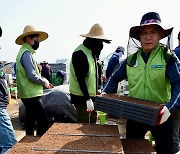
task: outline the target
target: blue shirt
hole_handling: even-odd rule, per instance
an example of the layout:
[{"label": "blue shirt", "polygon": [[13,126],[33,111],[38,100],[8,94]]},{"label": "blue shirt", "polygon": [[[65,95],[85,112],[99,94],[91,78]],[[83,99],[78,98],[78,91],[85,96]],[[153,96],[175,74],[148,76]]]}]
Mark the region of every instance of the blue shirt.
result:
[{"label": "blue shirt", "polygon": [[[165,104],[166,106],[169,110],[171,112],[178,108],[180,108],[180,64],[171,56],[167,63],[166,68],[166,77],[170,80],[171,88],[171,100]],[[127,78],[126,68],[127,60],[126,58],[121,65],[119,67],[116,72],[114,72],[108,80],[103,90],[103,92],[110,93],[118,83]],[[149,55],[142,52],[142,58],[143,58],[146,63],[149,56]]]},{"label": "blue shirt", "polygon": [[179,46],[177,47],[176,47],[174,51],[178,57],[179,59],[180,57],[180,46]]},{"label": "blue shirt", "polygon": [[37,75],[35,69],[35,67],[33,63],[32,57],[30,53],[31,52],[26,51],[26,53],[25,51],[21,58],[21,63],[26,71],[27,75],[29,79],[30,80],[35,83],[39,84],[43,84],[41,85],[45,84],[46,80],[42,77],[40,76],[42,75]]},{"label": "blue shirt", "polygon": [[115,68],[116,70],[119,63],[119,56],[115,55],[112,55],[112,56],[109,61],[108,64],[106,71],[106,78],[108,79],[110,76],[115,70]]}]

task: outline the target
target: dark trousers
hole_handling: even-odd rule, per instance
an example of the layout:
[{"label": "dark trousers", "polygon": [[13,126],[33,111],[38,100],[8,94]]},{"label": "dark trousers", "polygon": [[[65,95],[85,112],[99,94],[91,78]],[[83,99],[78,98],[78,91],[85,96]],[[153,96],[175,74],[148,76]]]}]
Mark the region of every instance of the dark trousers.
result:
[{"label": "dark trousers", "polygon": [[42,102],[41,97],[33,97],[35,98],[31,98],[21,99],[24,105],[25,105],[26,111],[26,118],[25,127],[26,135],[34,135],[34,132],[35,124],[37,121],[37,135],[42,135],[47,131],[48,127],[48,121],[46,113]]},{"label": "dark trousers", "polygon": [[171,116],[166,122],[160,125],[152,126],[151,126],[141,123],[130,120],[127,120],[126,129],[126,138],[141,139],[143,139],[148,130],[151,131],[152,134],[156,145],[155,148],[157,152],[157,154],[173,154],[172,150],[173,146],[173,138],[172,136],[173,128]]},{"label": "dark trousers", "polygon": [[[74,104],[74,105],[76,109],[77,116],[76,121],[78,123],[96,123],[97,117],[97,112],[93,111],[94,112],[89,112],[85,111],[87,110],[86,100],[84,96],[79,96],[71,94],[71,103]],[[95,101],[95,97],[91,97],[91,98],[93,102]]]},{"label": "dark trousers", "polygon": [[85,104],[74,104],[75,108],[76,108],[77,116],[76,121],[77,119],[77,123],[96,123],[97,117],[97,113],[95,111],[91,112],[87,112],[86,110],[87,110],[86,102]]}]

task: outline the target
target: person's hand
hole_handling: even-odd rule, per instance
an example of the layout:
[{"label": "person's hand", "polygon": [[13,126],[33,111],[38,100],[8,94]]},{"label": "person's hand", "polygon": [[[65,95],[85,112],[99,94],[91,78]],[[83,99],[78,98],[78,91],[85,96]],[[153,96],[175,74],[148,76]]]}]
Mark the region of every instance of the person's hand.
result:
[{"label": "person's hand", "polygon": [[97,95],[100,95],[101,93],[101,89],[99,89],[97,93]]},{"label": "person's hand", "polygon": [[49,82],[46,78],[45,80],[45,84],[43,85],[47,88],[49,88]]},{"label": "person's hand", "polygon": [[101,95],[103,95],[108,94],[106,92],[102,92]]},{"label": "person's hand", "polygon": [[160,110],[159,114],[161,118],[160,117],[159,125],[165,122],[166,120],[167,122],[167,120],[171,114],[170,113],[170,112],[166,106],[165,106]]},{"label": "person's hand", "polygon": [[92,100],[90,99],[89,99],[86,101],[87,109],[86,111],[88,112],[92,112],[94,109],[94,104]]},{"label": "person's hand", "polygon": [[54,88],[54,85],[50,83],[49,84],[49,88]]}]

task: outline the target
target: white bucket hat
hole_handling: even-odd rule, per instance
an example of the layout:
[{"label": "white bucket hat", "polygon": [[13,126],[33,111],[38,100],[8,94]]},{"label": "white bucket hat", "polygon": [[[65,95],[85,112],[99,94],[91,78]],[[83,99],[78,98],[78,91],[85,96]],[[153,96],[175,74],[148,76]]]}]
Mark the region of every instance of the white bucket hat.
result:
[{"label": "white bucket hat", "polygon": [[85,34],[81,34],[80,36],[90,38],[100,39],[104,41],[106,43],[110,43],[112,42],[109,42],[113,40],[107,39],[104,35],[103,28],[98,24],[94,24],[91,28],[89,32],[90,33]]},{"label": "white bucket hat", "polygon": [[23,31],[23,34],[19,35],[21,36],[18,36],[15,42],[16,44],[21,45],[24,43],[23,38],[30,35],[36,34],[40,35],[38,36],[39,38],[39,42],[46,40],[48,38],[48,34],[47,33],[42,31],[37,31],[32,25],[29,25],[25,26],[25,27]]}]

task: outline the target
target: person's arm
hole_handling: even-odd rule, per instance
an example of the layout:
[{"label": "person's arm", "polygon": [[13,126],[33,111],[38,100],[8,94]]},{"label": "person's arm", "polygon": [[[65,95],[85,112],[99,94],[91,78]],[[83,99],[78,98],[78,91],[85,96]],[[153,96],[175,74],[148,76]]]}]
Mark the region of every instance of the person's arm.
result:
[{"label": "person's arm", "polygon": [[21,60],[21,63],[25,70],[29,79],[30,80],[35,83],[38,84],[42,84],[42,85],[46,83],[46,79],[41,77],[41,75],[36,74],[35,68],[34,65],[31,54],[29,53],[31,52],[26,51],[22,56],[20,62]]},{"label": "person's arm", "polygon": [[104,88],[102,92],[108,93],[112,92],[112,90],[116,87],[118,83],[124,79],[128,78],[127,77],[126,68],[127,59],[125,60],[124,60],[117,70],[111,75],[106,83]]},{"label": "person's arm", "polygon": [[175,109],[180,108],[180,63],[176,62],[174,62],[176,61],[172,58],[171,57],[167,64],[166,69],[166,74],[167,78],[169,78],[171,86],[171,97],[170,101],[165,104],[169,111],[172,113]]},{"label": "person's arm", "polygon": [[76,51],[78,52],[74,52],[72,56],[72,63],[74,68],[75,74],[77,78],[80,88],[86,100],[90,99],[89,93],[88,90],[85,79],[86,75],[87,76],[89,68],[89,66],[87,58],[83,51]]},{"label": "person's arm", "polygon": [[111,75],[113,72],[116,72],[114,71],[118,68],[115,67],[119,64],[119,59],[115,57],[111,59],[110,60],[107,67],[106,72],[106,78],[108,79]]}]

